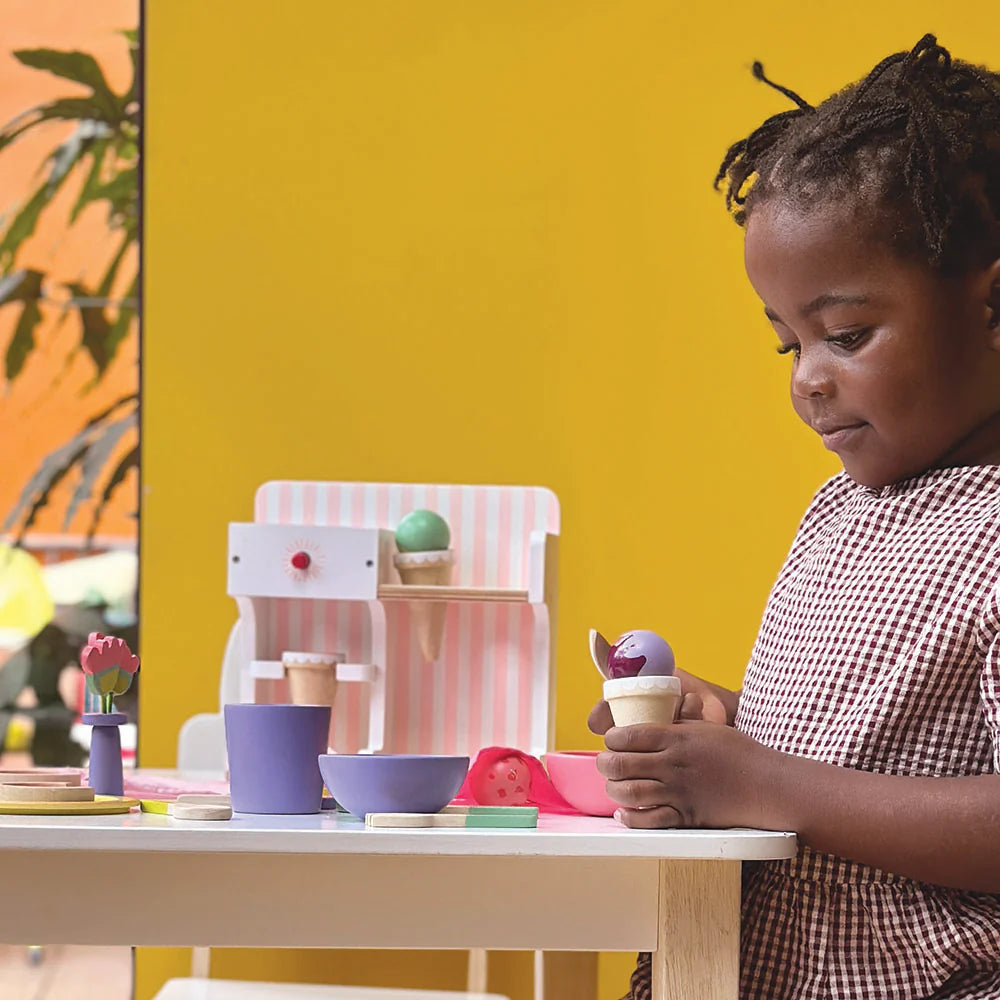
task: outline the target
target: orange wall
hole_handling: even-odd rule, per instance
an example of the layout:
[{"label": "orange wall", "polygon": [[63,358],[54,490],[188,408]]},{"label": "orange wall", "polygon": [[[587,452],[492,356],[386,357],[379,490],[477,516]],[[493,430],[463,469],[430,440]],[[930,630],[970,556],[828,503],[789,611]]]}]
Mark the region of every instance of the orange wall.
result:
[{"label": "orange wall", "polygon": [[[70,356],[81,335],[79,320],[72,312],[60,326],[61,309],[45,304],[42,324],[36,331],[37,349],[18,378],[0,393],[0,459],[5,473],[0,478],[0,523],[16,501],[22,487],[45,456],[79,429],[94,412],[137,387],[138,334],[135,325],[101,384],[86,392],[95,370],[83,352]],[[3,24],[0,51],[0,121],[5,122],[35,104],[84,91],[70,82],[24,66],[9,53],[20,48],[79,49],[95,55],[113,89],[120,91],[128,85],[131,70],[125,41],[115,32],[137,25],[139,0],[89,0],[85,4],[60,0],[7,0],[2,7]],[[88,206],[71,230],[66,229],[69,209],[77,196],[82,177],[67,185],[46,211],[32,240],[21,247],[17,264],[51,272],[64,279],[97,284],[117,244],[109,236],[103,204]],[[52,149],[72,132],[74,125],[52,122],[0,152],[0,215],[7,213],[34,189],[40,164]],[[101,534],[136,535],[136,524],[129,515],[136,509],[137,477],[133,471],[103,514]],[[75,481],[63,484],[37,522],[36,531],[62,531],[62,514]],[[19,313],[15,306],[0,308],[0,359],[6,351]],[[85,530],[90,521],[89,509],[79,511],[69,529]],[[123,454],[135,440],[121,441],[117,454]],[[131,273],[126,262],[119,277]],[[117,287],[112,294],[124,294],[125,288]]]}]

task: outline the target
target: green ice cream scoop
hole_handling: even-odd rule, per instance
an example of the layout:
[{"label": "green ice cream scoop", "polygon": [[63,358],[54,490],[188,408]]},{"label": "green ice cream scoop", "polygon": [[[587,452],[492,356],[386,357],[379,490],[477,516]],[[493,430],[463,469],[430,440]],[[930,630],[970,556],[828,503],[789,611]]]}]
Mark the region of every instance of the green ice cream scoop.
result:
[{"label": "green ice cream scoop", "polygon": [[396,543],[400,552],[418,552],[446,550],[450,543],[450,530],[446,521],[438,513],[421,508],[410,513],[403,518],[396,529],[395,536]]}]

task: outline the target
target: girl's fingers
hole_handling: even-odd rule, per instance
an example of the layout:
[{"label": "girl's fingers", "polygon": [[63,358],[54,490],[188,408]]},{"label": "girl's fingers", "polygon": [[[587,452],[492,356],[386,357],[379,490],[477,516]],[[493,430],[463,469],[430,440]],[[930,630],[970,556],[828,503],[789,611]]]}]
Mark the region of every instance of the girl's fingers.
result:
[{"label": "girl's fingers", "polygon": [[602,736],[610,729],[614,726],[613,718],[607,702],[602,700],[595,705],[590,714],[588,720],[588,727],[592,733]]},{"label": "girl's fingers", "polygon": [[659,781],[647,779],[634,780],[608,781],[606,787],[608,796],[615,802],[625,807],[646,809],[654,807],[661,807],[666,805],[666,790]]},{"label": "girl's fingers", "polygon": [[691,692],[684,696],[680,708],[679,717],[685,719],[702,720],[704,717],[704,703],[701,695]]},{"label": "girl's fingers", "polygon": [[[680,725],[676,723],[671,725],[661,726],[646,724],[611,728],[605,734],[605,745],[609,750],[620,752],[652,753],[666,749],[676,737]],[[690,725],[692,720],[682,720],[685,725]]]},{"label": "girl's fingers", "polygon": [[709,694],[703,698],[702,717],[704,721],[720,725],[729,725],[729,721],[726,707],[720,698],[713,694]]},{"label": "girl's fingers", "polygon": [[621,781],[643,779],[663,780],[667,778],[667,767],[664,760],[660,755],[649,753],[623,753],[606,751],[599,754],[596,759],[597,768],[600,774],[610,781]]},{"label": "girl's fingers", "polygon": [[615,816],[626,827],[637,829],[661,829],[678,828],[683,826],[681,815],[677,810],[670,806],[659,806],[654,808],[644,809],[632,809],[624,807],[616,811]]}]

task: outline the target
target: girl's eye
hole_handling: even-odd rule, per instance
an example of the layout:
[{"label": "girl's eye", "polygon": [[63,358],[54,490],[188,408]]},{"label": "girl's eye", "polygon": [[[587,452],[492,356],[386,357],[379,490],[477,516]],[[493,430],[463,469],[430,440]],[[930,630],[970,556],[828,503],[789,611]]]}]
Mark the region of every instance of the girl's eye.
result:
[{"label": "girl's eye", "polygon": [[826,338],[827,342],[835,345],[845,350],[851,350],[859,347],[871,331],[867,328],[853,330],[831,336]]},{"label": "girl's eye", "polygon": [[798,357],[800,350],[800,346],[797,342],[792,344],[781,345],[776,349],[778,354],[784,356],[784,355],[793,354]]}]

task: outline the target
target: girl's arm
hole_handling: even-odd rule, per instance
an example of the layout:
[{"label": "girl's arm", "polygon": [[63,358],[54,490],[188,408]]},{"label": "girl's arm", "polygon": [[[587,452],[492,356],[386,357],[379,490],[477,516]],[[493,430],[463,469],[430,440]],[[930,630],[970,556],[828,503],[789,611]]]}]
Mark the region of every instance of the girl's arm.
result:
[{"label": "girl's arm", "polygon": [[608,795],[624,807],[619,818],[630,827],[744,827],[795,831],[803,844],[817,850],[921,881],[972,891],[1000,894],[1000,775],[931,778],[883,775],[827,764],[775,751],[730,728],[683,721],[672,727],[635,726],[608,730],[605,738],[609,751],[598,758],[598,766],[608,780]]}]

